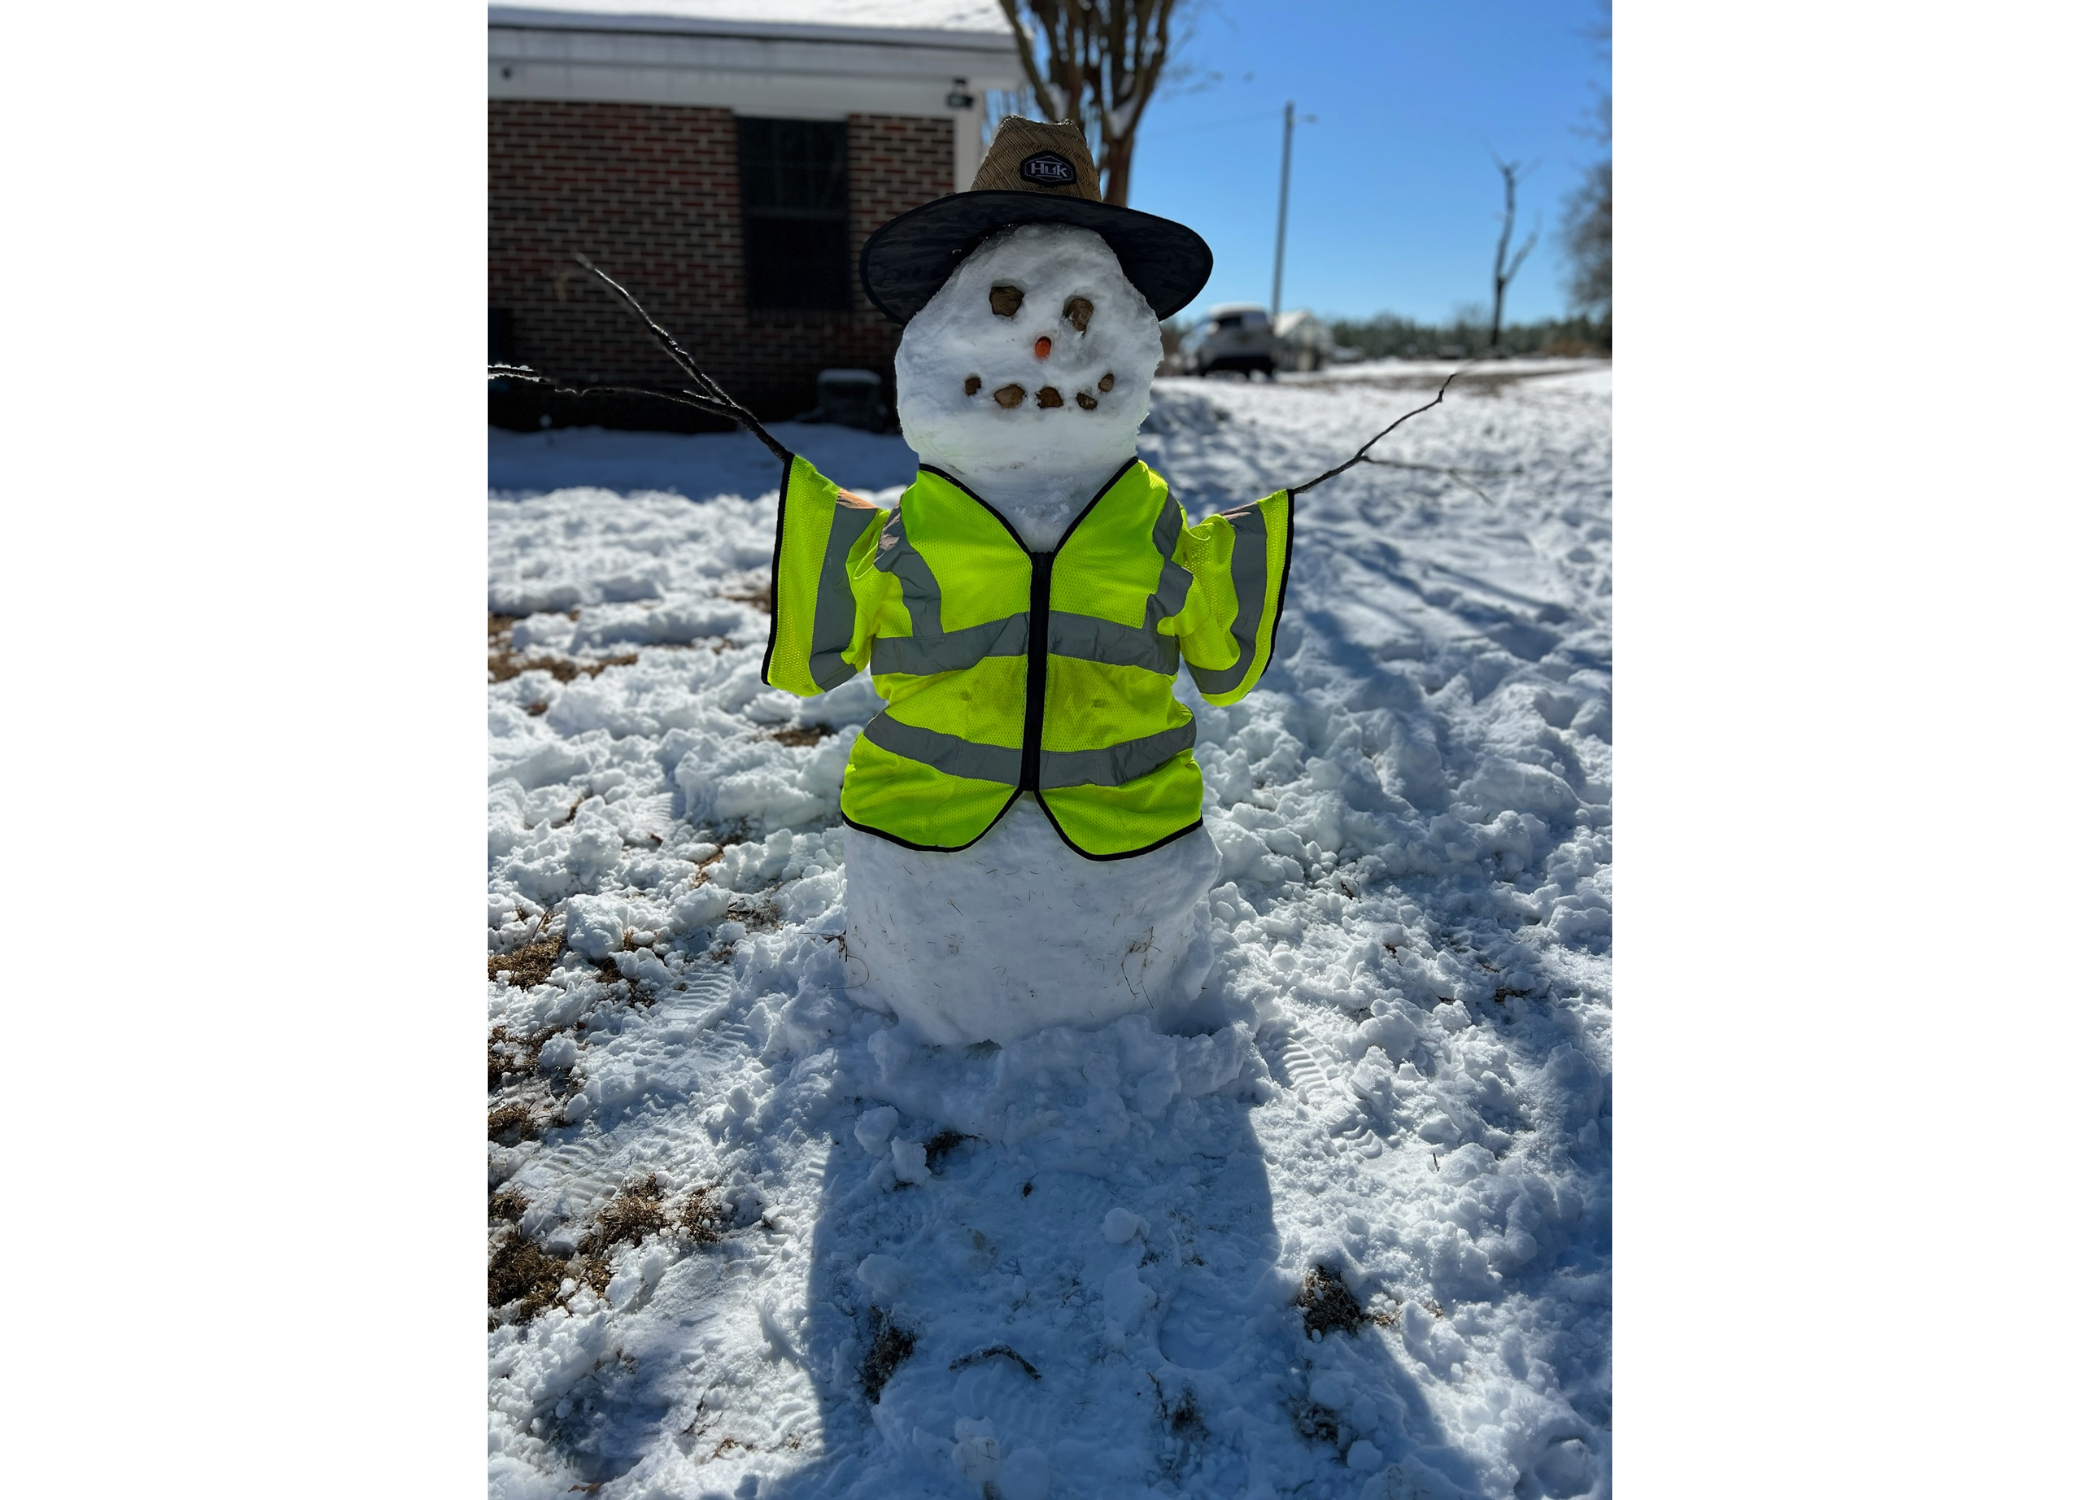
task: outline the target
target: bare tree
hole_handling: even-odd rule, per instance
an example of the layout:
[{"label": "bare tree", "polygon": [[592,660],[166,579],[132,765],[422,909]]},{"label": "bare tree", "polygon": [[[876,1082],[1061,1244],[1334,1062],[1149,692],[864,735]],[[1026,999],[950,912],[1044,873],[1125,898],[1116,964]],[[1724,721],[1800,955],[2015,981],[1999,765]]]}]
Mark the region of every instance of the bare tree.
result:
[{"label": "bare tree", "polygon": [[1073,120],[1085,129],[1100,171],[1105,202],[1128,204],[1136,133],[1140,117],[1160,84],[1170,48],[1170,22],[1177,0],[1000,0],[1015,35],[1018,53],[1030,89],[1047,120]]},{"label": "bare tree", "polygon": [[1506,288],[1514,279],[1527,256],[1537,243],[1539,232],[1537,225],[1512,258],[1508,254],[1516,216],[1518,181],[1532,169],[1494,156],[1493,160],[1504,181],[1505,201],[1494,267],[1494,290],[1488,348],[1499,347]]}]

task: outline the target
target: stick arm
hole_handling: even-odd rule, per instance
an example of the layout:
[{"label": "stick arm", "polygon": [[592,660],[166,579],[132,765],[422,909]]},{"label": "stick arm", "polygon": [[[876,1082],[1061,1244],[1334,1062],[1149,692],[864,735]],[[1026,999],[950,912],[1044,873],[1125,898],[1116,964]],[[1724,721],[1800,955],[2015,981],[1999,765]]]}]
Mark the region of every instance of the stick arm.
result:
[{"label": "stick arm", "polygon": [[1291,492],[1294,496],[1345,472],[1359,463],[1367,461],[1372,447],[1406,421],[1440,404],[1451,384],[1471,366],[1469,362],[1453,370],[1440,385],[1436,395],[1431,401],[1404,414],[1363,444],[1351,458],[1306,483],[1291,487]]},{"label": "stick arm", "polygon": [[754,415],[697,366],[691,355],[625,288],[579,252],[574,257],[581,266],[599,279],[646,324],[655,342],[694,386],[675,393],[643,388],[609,385],[576,386],[522,365],[489,363],[488,379],[511,379],[571,395],[612,394],[649,397],[670,401],[740,425],[768,447],[784,465],[792,460],[792,452],[775,438]]}]

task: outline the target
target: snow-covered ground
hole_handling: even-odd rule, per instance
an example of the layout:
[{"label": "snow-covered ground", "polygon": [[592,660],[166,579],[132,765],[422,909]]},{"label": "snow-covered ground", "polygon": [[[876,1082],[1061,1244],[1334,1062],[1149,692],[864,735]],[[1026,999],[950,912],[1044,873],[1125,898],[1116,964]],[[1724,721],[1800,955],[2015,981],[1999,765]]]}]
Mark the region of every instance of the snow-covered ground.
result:
[{"label": "snow-covered ground", "polygon": [[[1224,869],[1214,897],[1213,1031],[1166,1035],[1143,1019],[954,1052],[913,1048],[844,996],[838,781],[853,734],[879,705],[865,679],[806,702],[760,684],[776,464],[748,437],[491,433],[489,763],[491,1112],[491,1493],[515,1497],[872,1496],[1570,1497],[1610,1491],[1611,795],[1609,367],[1508,364],[1469,376],[1357,470],[1304,496],[1277,658],[1260,689],[1229,711],[1192,704]],[[1160,381],[1142,449],[1196,518],[1315,475],[1408,406],[1440,367],[1415,364],[1271,383]],[[913,471],[900,439],[787,424],[778,433],[833,478],[888,502]]]}]

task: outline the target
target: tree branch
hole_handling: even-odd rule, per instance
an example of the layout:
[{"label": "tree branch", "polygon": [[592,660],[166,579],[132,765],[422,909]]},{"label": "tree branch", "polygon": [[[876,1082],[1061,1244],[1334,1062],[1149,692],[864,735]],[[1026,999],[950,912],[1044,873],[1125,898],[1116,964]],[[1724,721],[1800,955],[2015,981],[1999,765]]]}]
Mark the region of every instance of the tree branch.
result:
[{"label": "tree branch", "polygon": [[1015,0],[1000,0],[1001,6],[1015,34],[1018,56],[1037,106],[1047,114],[1057,113],[1049,98],[1050,91],[1036,60],[1035,53],[1036,36],[1033,28],[1021,17]]},{"label": "tree branch", "polygon": [[1539,227],[1535,224],[1534,229],[1512,259],[1506,275],[1502,279],[1504,286],[1514,280],[1523,262],[1537,243],[1539,236]]},{"label": "tree branch", "polygon": [[1494,504],[1492,497],[1466,477],[1467,471],[1456,468],[1378,459],[1374,457],[1368,457],[1363,461],[1373,466],[1391,467],[1413,471],[1434,473],[1443,476],[1468,489],[1490,505]]},{"label": "tree branch", "polygon": [[690,390],[673,392],[657,389],[616,385],[574,385],[522,365],[491,363],[487,372],[488,380],[509,379],[544,388],[558,394],[580,397],[611,395],[659,399],[700,411],[708,415],[741,425],[766,444],[784,464],[794,456],[741,407],[732,403],[726,404]]},{"label": "tree branch", "polygon": [[655,397],[700,410],[710,415],[737,423],[763,443],[785,465],[794,455],[770,433],[754,415],[697,366],[690,353],[622,286],[578,251],[573,259],[607,286],[642,319],[657,344],[697,388],[674,393],[632,387],[601,385],[577,387],[521,365],[489,364],[489,379],[510,378],[570,395],[612,394]]},{"label": "tree branch", "polygon": [[1350,459],[1302,485],[1291,487],[1290,493],[1294,496],[1343,473],[1357,464],[1366,461],[1373,446],[1407,420],[1440,404],[1453,381],[1470,366],[1470,361],[1455,369],[1447,376],[1430,402],[1404,414],[1364,444]]}]

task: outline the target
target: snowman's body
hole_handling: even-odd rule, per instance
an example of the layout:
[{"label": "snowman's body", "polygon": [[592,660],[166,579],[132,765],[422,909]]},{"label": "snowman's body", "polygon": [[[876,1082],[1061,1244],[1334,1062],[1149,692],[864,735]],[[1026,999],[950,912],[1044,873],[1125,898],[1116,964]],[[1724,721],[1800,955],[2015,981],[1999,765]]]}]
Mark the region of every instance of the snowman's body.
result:
[{"label": "snowman's body", "polygon": [[[1023,795],[977,843],[955,852],[918,851],[849,827],[846,847],[848,972],[857,997],[893,1011],[932,1042],[1005,1041],[1053,1024],[1096,1025],[1144,1008],[1171,1014],[1195,999],[1210,965],[1208,894],[1220,867],[1217,849],[1202,828],[1143,855],[1107,861],[1086,858],[1065,844],[1032,797]],[[945,472],[1006,518],[1030,551],[1046,552],[1133,456],[1161,351],[1158,320],[1098,234],[1063,224],[1034,224],[1001,232],[972,253],[905,329],[896,360],[900,425],[921,462]]]}]

